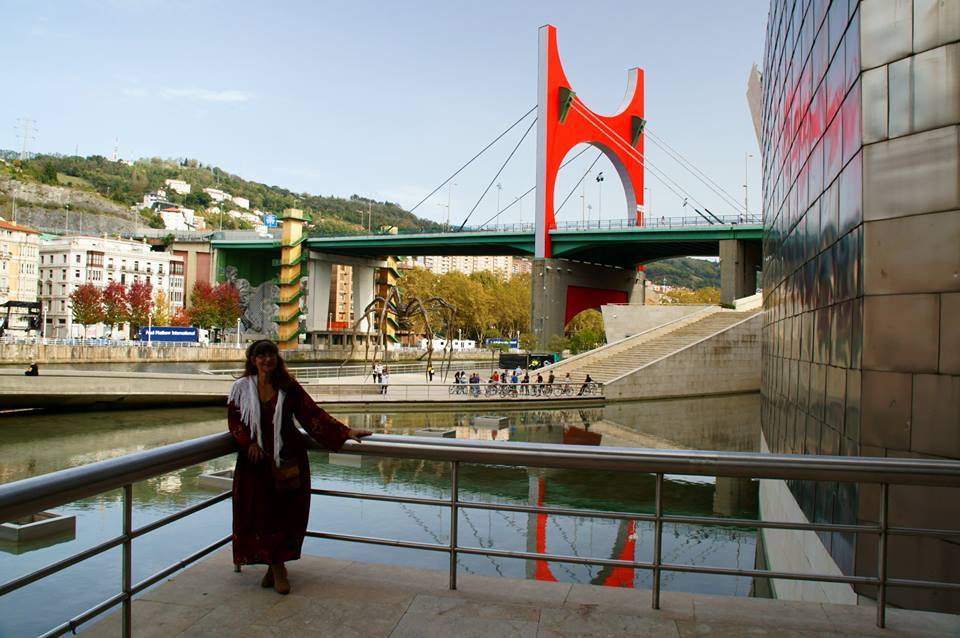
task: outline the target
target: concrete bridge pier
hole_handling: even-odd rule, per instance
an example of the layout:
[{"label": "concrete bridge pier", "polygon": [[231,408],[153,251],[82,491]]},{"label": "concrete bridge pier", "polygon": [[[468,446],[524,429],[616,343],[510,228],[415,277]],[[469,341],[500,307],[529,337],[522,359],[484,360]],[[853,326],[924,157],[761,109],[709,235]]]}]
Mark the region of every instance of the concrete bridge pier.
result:
[{"label": "concrete bridge pier", "polygon": [[756,283],[757,273],[762,268],[762,246],[760,242],[737,239],[719,240],[721,287],[721,304],[731,307],[736,299],[753,295],[757,287]]},{"label": "concrete bridge pier", "polygon": [[330,262],[310,259],[308,273],[310,284],[306,305],[307,309],[307,332],[324,331],[329,329],[330,304],[331,266]]},{"label": "concrete bridge pier", "polygon": [[[374,284],[375,270],[374,266],[364,265],[353,265],[353,289],[354,321],[360,319],[363,315],[365,309],[374,299],[375,288]],[[368,319],[363,319],[358,326],[359,331],[363,332],[373,328]]]},{"label": "concrete bridge pier", "polygon": [[610,303],[642,303],[644,292],[644,276],[641,271],[556,258],[534,259],[532,270],[531,299],[532,329],[539,349],[544,349],[552,336],[563,335],[566,324],[581,311],[592,308],[599,311],[602,305]]}]

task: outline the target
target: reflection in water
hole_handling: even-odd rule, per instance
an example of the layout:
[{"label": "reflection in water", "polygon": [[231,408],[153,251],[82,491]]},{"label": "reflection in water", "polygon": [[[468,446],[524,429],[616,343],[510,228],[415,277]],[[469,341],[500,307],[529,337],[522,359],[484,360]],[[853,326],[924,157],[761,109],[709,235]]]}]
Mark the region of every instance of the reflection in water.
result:
[{"label": "reflection in water", "polygon": [[[441,413],[336,414],[352,426],[396,434],[410,434],[421,428],[455,429],[457,438],[639,447],[697,447],[707,449],[754,450],[758,439],[758,395],[743,396],[620,404],[584,410],[559,410]],[[183,409],[0,417],[0,482],[7,482],[225,430],[225,417],[221,408]],[[648,522],[461,509],[458,541],[464,546],[643,561],[652,560],[653,528]],[[461,465],[461,499],[492,503],[527,504],[636,513],[653,513],[655,482],[650,474],[589,471]],[[42,600],[67,600],[62,613],[77,614],[115,592],[120,579],[118,554],[113,552],[0,599],[0,635],[36,635],[58,620],[38,611]],[[314,484],[328,489],[438,498],[449,498],[450,465],[421,460],[315,454],[310,457]],[[448,544],[449,512],[436,507],[316,497],[311,512],[310,529]],[[76,540],[18,554],[0,549],[0,580],[8,580],[114,536],[120,529],[120,493],[114,491],[56,509],[77,516]],[[663,561],[750,569],[754,563],[756,536],[752,529],[664,525]],[[135,542],[134,579],[145,578],[173,561],[229,533],[230,505],[224,502]],[[755,482],[695,477],[666,477],[663,493],[667,513],[753,518],[757,515]],[[460,555],[459,570],[471,573],[628,587],[650,587],[650,573],[644,570]],[[234,460],[229,456],[135,484],[135,525],[139,526],[210,497],[211,492],[199,485],[199,474],[232,468]],[[343,558],[444,569],[446,557],[437,553],[308,539],[304,552]],[[663,574],[663,589],[749,595],[750,579],[674,573]]]}]

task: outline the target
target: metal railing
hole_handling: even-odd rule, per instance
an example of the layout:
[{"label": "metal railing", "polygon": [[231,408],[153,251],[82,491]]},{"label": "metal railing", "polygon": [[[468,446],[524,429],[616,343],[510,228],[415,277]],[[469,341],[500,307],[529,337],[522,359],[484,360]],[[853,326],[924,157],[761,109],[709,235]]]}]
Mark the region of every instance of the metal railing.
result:
[{"label": "metal railing", "polygon": [[603,399],[603,385],[596,382],[588,383],[521,384],[504,383],[459,384],[434,382],[413,384],[405,383],[380,384],[372,381],[365,383],[348,383],[338,384],[308,383],[304,386],[312,396],[329,402],[346,401],[386,402],[405,401],[471,402],[476,401],[518,401],[566,399]]},{"label": "metal railing", "polygon": [[7,335],[0,338],[0,344],[23,345],[56,345],[79,346],[114,347],[173,347],[234,349],[247,347],[246,343],[237,344],[233,342],[212,343],[192,342],[170,342],[155,340],[140,340],[97,338],[53,338],[47,337],[13,336]]},{"label": "metal railing", "polygon": [[[292,376],[301,381],[309,381],[313,379],[323,379],[349,377],[372,377],[372,365],[364,364],[354,364],[342,366],[309,366],[297,367],[287,366]],[[458,371],[489,370],[497,368],[490,360],[482,361],[453,361],[449,369],[450,373]],[[399,374],[426,373],[427,364],[423,362],[409,363],[396,363],[386,362],[391,374]],[[236,376],[243,374],[244,368],[204,370],[206,374]],[[439,377],[441,369],[441,363],[434,364],[435,376]]]},{"label": "metal railing", "polygon": [[[889,577],[888,572],[888,539],[893,535],[947,537],[960,537],[960,530],[890,526],[889,485],[916,485],[960,487],[960,461],[865,457],[845,457],[616,448],[570,445],[476,441],[376,435],[361,443],[347,442],[342,452],[377,456],[446,462],[451,464],[450,498],[424,498],[311,488],[312,495],[445,507],[450,509],[449,543],[432,543],[308,530],[309,537],[442,552],[449,555],[449,588],[457,588],[457,558],[460,554],[639,569],[652,572],[651,607],[659,609],[661,576],[665,571],[869,585],[877,588],[877,626],[885,626],[886,594],[889,587],[923,588],[960,591],[960,583]],[[221,433],[0,486],[0,520],[9,520],[118,488],[123,489],[123,527],[121,535],[30,573],[0,584],[0,597],[113,548],[122,547],[121,592],[51,629],[43,636],[60,636],[119,604],[122,608],[123,636],[131,635],[131,609],[133,596],[231,541],[228,535],[137,583],[132,583],[132,540],[231,497],[228,491],[136,529],[132,526],[133,483],[227,455],[236,449],[230,433]],[[671,474],[880,484],[879,519],[876,524],[803,523],[669,514],[663,510],[664,477]],[[879,536],[876,575],[845,575],[728,568],[665,562],[661,553],[664,523],[870,534]],[[655,475],[655,494],[652,514],[481,502],[459,498],[459,471],[462,463],[569,469],[585,471],[631,471]],[[599,558],[465,546],[458,540],[458,510],[486,510],[652,522],[655,529],[653,555],[650,561]]]}]

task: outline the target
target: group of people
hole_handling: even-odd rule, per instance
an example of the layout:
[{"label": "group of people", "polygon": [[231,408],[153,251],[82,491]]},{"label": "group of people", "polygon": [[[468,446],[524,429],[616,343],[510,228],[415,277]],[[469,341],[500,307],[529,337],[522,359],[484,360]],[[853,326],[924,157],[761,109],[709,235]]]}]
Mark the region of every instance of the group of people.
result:
[{"label": "group of people", "polygon": [[[487,380],[487,396],[496,392],[505,385],[517,394],[525,396],[546,396],[552,394],[557,381],[553,370],[549,371],[546,380],[541,372],[537,372],[535,379],[531,380],[529,371],[518,367],[512,371],[506,370],[494,370]],[[454,376],[454,385],[468,385],[470,394],[476,397],[480,396],[482,380],[479,373],[473,372],[468,375],[465,371],[457,371]],[[593,381],[589,373],[580,388],[578,394],[580,396],[587,392]],[[569,388],[571,395],[573,381],[568,371],[560,382],[564,388]],[[455,393],[467,394],[467,389],[463,388]]]}]

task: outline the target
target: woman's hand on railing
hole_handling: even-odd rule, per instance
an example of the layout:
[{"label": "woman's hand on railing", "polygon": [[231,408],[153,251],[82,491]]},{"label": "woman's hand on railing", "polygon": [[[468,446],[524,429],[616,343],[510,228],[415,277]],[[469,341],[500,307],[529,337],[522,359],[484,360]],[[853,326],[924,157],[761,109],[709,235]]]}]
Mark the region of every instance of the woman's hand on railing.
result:
[{"label": "woman's hand on railing", "polygon": [[369,436],[373,434],[373,432],[366,430],[356,430],[349,428],[347,432],[347,439],[352,440],[358,443],[362,443],[361,439]]},{"label": "woman's hand on railing", "polygon": [[248,448],[247,451],[248,460],[252,463],[256,464],[266,456],[261,447],[256,443],[251,443]]}]

